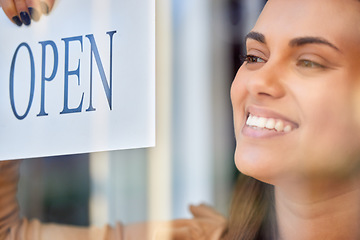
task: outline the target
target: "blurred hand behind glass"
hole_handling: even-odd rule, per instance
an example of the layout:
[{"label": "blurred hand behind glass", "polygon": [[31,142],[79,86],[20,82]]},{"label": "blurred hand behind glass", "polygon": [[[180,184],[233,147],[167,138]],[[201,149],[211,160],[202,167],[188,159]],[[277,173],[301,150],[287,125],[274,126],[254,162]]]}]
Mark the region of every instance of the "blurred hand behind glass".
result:
[{"label": "blurred hand behind glass", "polygon": [[49,14],[53,7],[55,0],[0,0],[0,5],[8,18],[15,24],[19,27],[23,25],[30,25],[32,20],[37,21],[40,19],[43,14]]}]

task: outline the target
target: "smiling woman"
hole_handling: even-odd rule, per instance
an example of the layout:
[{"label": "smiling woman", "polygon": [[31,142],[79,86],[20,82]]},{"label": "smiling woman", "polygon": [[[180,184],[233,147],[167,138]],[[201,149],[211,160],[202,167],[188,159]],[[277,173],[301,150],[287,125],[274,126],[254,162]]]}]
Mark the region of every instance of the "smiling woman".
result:
[{"label": "smiling woman", "polygon": [[[315,177],[334,177],[339,175],[348,177],[359,164],[354,158],[359,152],[359,136],[353,133],[360,130],[359,118],[359,104],[356,100],[359,94],[358,41],[357,23],[360,6],[356,1],[344,7],[335,0],[323,7],[321,1],[308,1],[304,2],[273,0],[268,3],[253,30],[247,37],[247,54],[246,61],[239,70],[232,86],[232,97],[237,144],[236,155],[236,163],[241,171],[267,182],[283,185],[284,180],[303,180]],[[301,19],[295,18],[290,26],[297,31],[289,31],[284,25],[285,19],[292,19],[301,13]],[[334,11],[343,8],[337,15],[336,24],[327,23]],[[353,21],[349,22],[349,16],[354,17]],[[322,11],[316,14],[311,11]]]},{"label": "smiling woman", "polygon": [[[246,38],[247,55],[233,82],[231,96],[233,105],[235,132],[237,142],[235,157],[236,165],[241,172],[253,178],[243,176],[239,183],[233,203],[230,221],[229,234],[235,239],[359,239],[360,233],[358,228],[360,213],[360,180],[359,176],[360,158],[360,103],[359,40],[360,3],[354,0],[342,1],[319,1],[269,0],[255,26]],[[244,189],[250,188],[252,192],[244,193]]]},{"label": "smiling woman", "polygon": [[[241,174],[235,189],[228,223],[222,216],[205,206],[191,208],[194,218],[189,220],[178,220],[162,223],[148,223],[123,226],[119,224],[113,229],[106,227],[102,229],[80,229],[55,225],[42,225],[36,221],[29,223],[25,220],[10,228],[12,240],[24,232],[36,233],[43,239],[68,239],[73,238],[90,239],[94,236],[99,236],[103,239],[190,239],[283,240],[317,240],[360,239],[360,116],[360,3],[356,0],[269,0],[254,27],[246,37],[246,52],[245,61],[239,69],[232,85],[231,94],[236,142],[235,163]],[[8,222],[1,230],[5,237],[9,226]],[[14,173],[14,169],[7,166],[8,171]],[[12,216],[17,209],[13,210],[7,215]],[[14,194],[10,200],[14,202]],[[12,223],[17,221],[12,218]]]}]

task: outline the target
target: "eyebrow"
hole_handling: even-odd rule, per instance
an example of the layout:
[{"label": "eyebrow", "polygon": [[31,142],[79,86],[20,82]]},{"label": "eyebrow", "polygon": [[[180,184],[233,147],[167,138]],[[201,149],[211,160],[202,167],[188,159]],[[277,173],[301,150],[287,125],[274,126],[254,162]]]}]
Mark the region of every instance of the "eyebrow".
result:
[{"label": "eyebrow", "polygon": [[321,44],[326,45],[336,50],[337,51],[341,51],[335,45],[331,43],[327,40],[319,37],[301,37],[293,39],[292,39],[289,44],[291,47],[295,47],[300,46],[307,44]]},{"label": "eyebrow", "polygon": [[[321,44],[326,45],[336,50],[337,51],[341,52],[338,47],[337,47],[333,44],[327,40],[323,38],[319,37],[298,37],[300,38],[295,38],[290,41],[289,44],[290,47],[297,47],[302,46],[308,44]],[[248,33],[245,38],[245,43],[248,39],[252,39],[261,43],[266,44],[266,40],[265,36],[261,33],[253,31],[252,31]]]},{"label": "eyebrow", "polygon": [[265,38],[266,37],[262,34],[258,32],[256,32],[252,31],[248,33],[245,38],[245,43],[248,39],[252,39],[265,44],[266,43]]}]

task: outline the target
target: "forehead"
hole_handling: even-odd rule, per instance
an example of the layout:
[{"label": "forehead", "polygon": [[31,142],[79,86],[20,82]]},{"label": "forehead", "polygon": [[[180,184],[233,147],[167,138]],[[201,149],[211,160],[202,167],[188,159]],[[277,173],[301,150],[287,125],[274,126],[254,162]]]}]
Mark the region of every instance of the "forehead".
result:
[{"label": "forehead", "polygon": [[323,37],[339,45],[348,44],[353,44],[360,48],[360,0],[269,0],[259,18],[253,30],[263,33],[267,38],[276,35],[283,39],[306,36],[316,36]]}]

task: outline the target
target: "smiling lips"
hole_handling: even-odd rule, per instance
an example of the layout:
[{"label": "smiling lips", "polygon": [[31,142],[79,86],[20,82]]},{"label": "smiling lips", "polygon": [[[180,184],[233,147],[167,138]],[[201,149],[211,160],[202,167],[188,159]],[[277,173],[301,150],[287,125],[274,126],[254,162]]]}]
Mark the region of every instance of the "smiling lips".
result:
[{"label": "smiling lips", "polygon": [[279,136],[286,135],[296,129],[299,128],[299,124],[290,119],[284,115],[270,109],[265,108],[256,106],[250,106],[244,110],[247,112],[247,117],[246,122],[243,126],[242,131],[242,135],[247,136],[253,138],[269,138]]},{"label": "smiling lips", "polygon": [[278,132],[283,132],[287,133],[293,130],[292,125],[284,123],[284,121],[277,119],[271,118],[259,117],[249,114],[248,118],[246,122],[246,125],[249,126],[256,128],[263,129],[274,130]]}]

